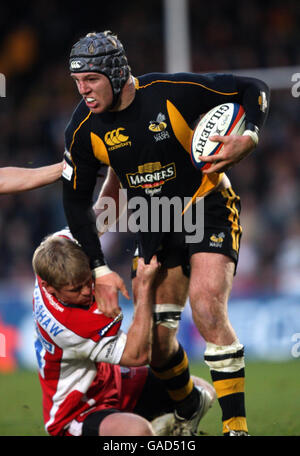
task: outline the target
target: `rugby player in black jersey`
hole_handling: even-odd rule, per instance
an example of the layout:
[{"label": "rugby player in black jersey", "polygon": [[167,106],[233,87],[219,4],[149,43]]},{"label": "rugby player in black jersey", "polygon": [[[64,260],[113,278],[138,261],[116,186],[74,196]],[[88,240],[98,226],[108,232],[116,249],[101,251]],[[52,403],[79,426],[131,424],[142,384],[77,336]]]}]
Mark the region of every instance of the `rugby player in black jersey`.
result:
[{"label": "rugby player in black jersey", "polygon": [[[265,83],[256,79],[230,75],[182,73],[174,74],[153,73],[137,77],[132,76],[122,44],[111,32],[87,34],[72,47],[70,58],[70,72],[83,99],[76,108],[65,133],[66,149],[65,156],[66,166],[63,175],[63,197],[65,212],[71,232],[80,243],[89,257],[94,274],[96,299],[101,310],[111,316],[119,314],[118,291],[128,296],[123,280],[106,266],[99,240],[93,209],[93,193],[99,169],[105,164],[110,167],[101,196],[115,195],[120,185],[127,190],[129,198],[136,196],[144,197],[149,204],[154,196],[195,200],[204,196],[204,236],[201,242],[186,243],[186,227],[179,233],[173,228],[170,232],[143,230],[137,233],[138,256],[142,256],[147,263],[155,252],[162,266],[154,289],[156,301],[154,312],[156,323],[151,367],[155,375],[163,380],[175,405],[175,435],[194,435],[203,413],[203,398],[198,395],[189,374],[188,362],[185,352],[176,339],[176,333],[182,309],[188,296],[195,324],[206,343],[204,358],[209,367],[222,411],[223,435],[247,435],[248,431],[245,411],[244,390],[244,349],[228,319],[227,304],[237,264],[241,231],[239,220],[240,202],[224,172],[249,154],[258,143],[259,132],[265,121],[268,110],[269,90]],[[208,162],[214,162],[208,170],[201,172],[192,165],[189,150],[192,133],[199,116],[215,106],[227,102],[236,102],[244,107],[246,115],[246,130],[242,136],[215,137],[215,141],[222,141],[224,146],[218,156],[202,158]],[[134,292],[136,279],[132,279]],[[195,213],[195,203],[190,209]]]}]

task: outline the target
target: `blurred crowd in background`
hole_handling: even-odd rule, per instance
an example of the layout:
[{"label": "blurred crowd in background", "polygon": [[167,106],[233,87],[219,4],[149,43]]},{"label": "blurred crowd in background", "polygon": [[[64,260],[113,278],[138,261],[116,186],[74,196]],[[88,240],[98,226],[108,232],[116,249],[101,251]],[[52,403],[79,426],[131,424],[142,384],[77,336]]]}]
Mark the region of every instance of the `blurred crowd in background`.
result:
[{"label": "blurred crowd in background", "polygon": [[[90,31],[114,30],[123,43],[134,75],[157,71],[166,71],[164,63],[164,37],[163,4],[162,0],[124,2],[120,1],[82,4],[67,2],[37,0],[28,2],[20,1],[12,6],[7,2],[1,6],[0,25],[0,72],[6,76],[6,98],[0,98],[0,166],[17,166],[36,167],[61,161],[64,148],[64,130],[74,108],[80,99],[68,71],[68,57],[71,46],[80,37]],[[287,81],[287,90],[272,91],[270,114],[257,149],[252,155],[229,172],[236,192],[241,196],[243,233],[240,260],[232,296],[248,296],[253,294],[300,293],[300,145],[299,98],[294,98],[291,93],[292,82]],[[237,69],[281,67],[300,64],[300,31],[297,25],[300,20],[300,4],[296,1],[222,1],[205,3],[205,9],[198,0],[190,0],[191,54],[193,72],[225,71],[234,73]],[[0,195],[0,282],[23,281],[33,280],[31,264],[32,253],[44,236],[64,226],[65,222],[61,199],[61,182],[44,188],[17,195]],[[134,246],[132,234],[107,233],[103,238],[103,246],[110,265],[122,275],[130,289],[130,267]]]}]

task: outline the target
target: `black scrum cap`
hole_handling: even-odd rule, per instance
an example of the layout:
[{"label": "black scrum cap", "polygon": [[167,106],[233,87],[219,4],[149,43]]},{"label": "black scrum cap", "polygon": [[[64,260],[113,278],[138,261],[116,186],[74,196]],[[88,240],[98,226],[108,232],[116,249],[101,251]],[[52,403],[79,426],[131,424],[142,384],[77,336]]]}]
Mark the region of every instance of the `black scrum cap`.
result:
[{"label": "black scrum cap", "polygon": [[117,101],[120,93],[130,74],[130,69],[122,43],[118,39],[116,35],[109,31],[95,33],[90,33],[75,43],[71,50],[69,64],[70,72],[75,73],[92,72],[101,73],[108,77],[112,87],[114,98],[114,105]]}]

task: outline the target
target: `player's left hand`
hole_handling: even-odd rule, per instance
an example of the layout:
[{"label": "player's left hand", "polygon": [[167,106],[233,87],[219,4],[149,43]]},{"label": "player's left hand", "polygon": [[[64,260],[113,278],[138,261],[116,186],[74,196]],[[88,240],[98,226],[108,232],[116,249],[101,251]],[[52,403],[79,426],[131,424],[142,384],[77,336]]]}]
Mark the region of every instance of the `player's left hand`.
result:
[{"label": "player's left hand", "polygon": [[95,299],[97,303],[99,310],[106,316],[111,318],[115,318],[121,311],[118,300],[118,294],[119,290],[128,300],[130,297],[124,282],[120,276],[116,272],[112,272],[95,279],[94,284]]},{"label": "player's left hand", "polygon": [[209,174],[217,172],[220,173],[226,171],[244,158],[254,149],[255,145],[253,141],[250,136],[233,135],[225,136],[214,135],[209,138],[211,141],[223,143],[223,146],[218,154],[205,157],[201,157],[201,161],[213,164],[207,169],[202,171],[204,175],[205,174]]},{"label": "player's left hand", "polygon": [[153,282],[161,266],[162,265],[158,262],[156,254],[151,259],[149,264],[145,264],[144,258],[140,257],[138,259],[138,263],[136,275],[139,284],[147,284],[151,285]]}]

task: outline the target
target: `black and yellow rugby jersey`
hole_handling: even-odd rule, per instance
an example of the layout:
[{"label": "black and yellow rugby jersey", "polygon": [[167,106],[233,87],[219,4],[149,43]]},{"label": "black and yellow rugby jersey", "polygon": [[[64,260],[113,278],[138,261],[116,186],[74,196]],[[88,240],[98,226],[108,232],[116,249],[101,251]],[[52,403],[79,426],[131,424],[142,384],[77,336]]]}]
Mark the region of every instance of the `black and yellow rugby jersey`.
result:
[{"label": "black and yellow rugby jersey", "polygon": [[235,102],[243,105],[246,113],[246,122],[253,124],[260,128],[264,122],[266,114],[261,107],[262,94],[268,98],[268,88],[263,82],[255,79],[236,77],[232,75],[210,74],[203,75],[190,73],[167,74],[154,73],[135,78],[136,94],[132,103],[125,110],[95,114],[90,111],[83,100],[79,103],[65,132],[65,136],[67,160],[71,169],[63,178],[64,207],[67,219],[72,233],[79,241],[93,262],[98,259],[103,260],[91,211],[93,193],[99,169],[104,165],[112,166],[123,187],[128,190],[128,198],[135,196],[142,196],[147,198],[165,196],[170,198],[174,196],[187,197],[204,194],[219,183],[220,174],[205,176],[193,166],[190,156],[190,146],[193,129],[200,116],[216,105],[227,102]]}]

